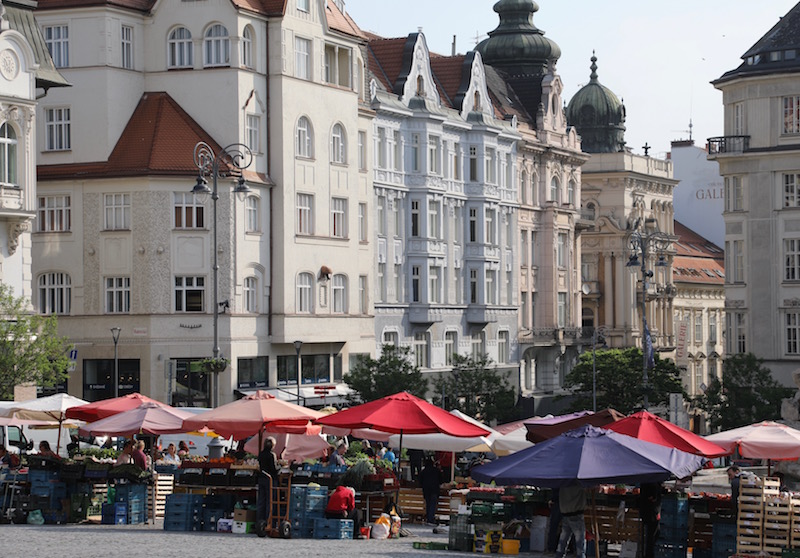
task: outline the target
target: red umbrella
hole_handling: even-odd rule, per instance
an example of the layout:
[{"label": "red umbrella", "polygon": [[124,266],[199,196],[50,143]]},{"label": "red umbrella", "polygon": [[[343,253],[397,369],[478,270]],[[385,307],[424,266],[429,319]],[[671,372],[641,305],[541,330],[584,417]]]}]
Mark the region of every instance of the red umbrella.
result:
[{"label": "red umbrella", "polygon": [[454,415],[406,392],[400,393],[350,408],[317,420],[317,423],[326,426],[354,429],[368,428],[396,434],[426,434],[439,432],[458,437],[476,437],[490,435],[489,431]]},{"label": "red umbrella", "polygon": [[324,416],[322,413],[279,399],[265,391],[258,391],[246,397],[203,413],[191,416],[183,421],[183,431],[199,430],[206,427],[226,438],[233,436],[237,440],[257,434],[266,429],[273,431],[305,433],[308,422]]},{"label": "red umbrella", "polygon": [[693,433],[646,411],[641,411],[604,427],[610,430],[646,441],[709,458],[713,458],[731,454],[728,450]]},{"label": "red umbrella", "polygon": [[98,401],[83,405],[72,407],[66,410],[66,418],[81,420],[88,422],[93,422],[116,414],[131,409],[139,407],[142,403],[151,402],[161,406],[168,406],[164,403],[160,402],[138,393],[133,393],[125,396]]},{"label": "red umbrella", "polygon": [[183,420],[194,416],[191,412],[150,402],[145,402],[136,408],[127,410],[86,425],[80,429],[80,434],[86,436],[90,435],[99,436],[105,435],[130,437],[136,434],[147,434],[156,436],[164,434],[170,434],[184,432],[183,425]]}]

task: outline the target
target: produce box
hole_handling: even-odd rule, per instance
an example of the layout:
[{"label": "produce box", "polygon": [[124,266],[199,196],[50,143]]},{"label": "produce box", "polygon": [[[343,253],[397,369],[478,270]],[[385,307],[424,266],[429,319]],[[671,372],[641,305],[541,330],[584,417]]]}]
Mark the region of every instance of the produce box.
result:
[{"label": "produce box", "polygon": [[233,521],[232,529],[232,533],[237,534],[243,534],[252,533],[254,530],[255,522]]},{"label": "produce box", "polygon": [[222,532],[231,533],[233,528],[234,520],[230,518],[220,518],[217,522],[217,532]]},{"label": "produce box", "polygon": [[257,517],[257,512],[255,510],[236,508],[234,511],[233,520],[236,522],[255,522]]}]

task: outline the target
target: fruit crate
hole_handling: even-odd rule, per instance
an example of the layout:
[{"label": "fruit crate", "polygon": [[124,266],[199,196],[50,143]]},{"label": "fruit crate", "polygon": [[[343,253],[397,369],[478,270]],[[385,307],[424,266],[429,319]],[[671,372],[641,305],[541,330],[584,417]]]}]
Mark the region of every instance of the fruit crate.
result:
[{"label": "fruit crate", "polygon": [[331,519],[317,518],[314,522],[314,526],[313,533],[314,539],[352,539],[353,535],[354,524],[352,520],[338,519]]}]

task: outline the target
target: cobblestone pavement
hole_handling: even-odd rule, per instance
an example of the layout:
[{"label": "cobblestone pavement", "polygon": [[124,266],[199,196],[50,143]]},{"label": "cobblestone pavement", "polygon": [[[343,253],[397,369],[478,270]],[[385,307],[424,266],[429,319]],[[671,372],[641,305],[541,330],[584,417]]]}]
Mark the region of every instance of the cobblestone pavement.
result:
[{"label": "cobblestone pavement", "polygon": [[413,542],[422,541],[448,542],[447,534],[433,534],[431,528],[414,525],[406,526],[414,536],[388,540],[367,540],[261,539],[253,535],[235,535],[228,533],[180,532],[164,531],[160,520],[154,525],[111,526],[107,525],[0,525],[0,555],[26,558],[138,558],[235,558],[278,557],[285,558],[334,556],[338,558],[419,556],[434,558],[442,556],[465,556],[460,552],[413,549]]}]

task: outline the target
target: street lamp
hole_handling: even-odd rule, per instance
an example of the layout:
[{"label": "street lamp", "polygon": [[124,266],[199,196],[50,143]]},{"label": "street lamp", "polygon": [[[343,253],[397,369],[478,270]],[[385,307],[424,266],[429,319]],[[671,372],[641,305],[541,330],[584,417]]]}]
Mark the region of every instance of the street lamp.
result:
[{"label": "street lamp", "polygon": [[[631,268],[632,272],[640,271],[642,288],[641,297],[642,333],[641,337],[643,358],[642,373],[643,407],[645,411],[649,407],[648,394],[649,384],[648,375],[649,355],[652,343],[647,325],[646,314],[647,289],[648,285],[647,280],[655,275],[652,270],[647,269],[647,263],[650,257],[654,254],[658,256],[656,266],[661,267],[668,266],[665,255],[670,246],[672,241],[669,235],[658,230],[656,218],[648,218],[644,220],[643,227],[641,218],[639,217],[629,237],[629,246],[632,252],[626,266]],[[638,259],[641,254],[641,261]]]},{"label": "street lamp", "polygon": [[114,396],[115,398],[119,396],[119,380],[118,357],[118,342],[121,331],[121,327],[113,327],[109,329],[111,330],[114,347]]},{"label": "street lamp", "polygon": [[300,396],[301,374],[301,365],[300,354],[303,341],[297,340],[293,342],[293,344],[296,351],[297,381],[297,404],[300,405]]},{"label": "street lamp", "polygon": [[[216,363],[220,358],[219,336],[218,327],[219,323],[218,254],[217,204],[219,198],[218,189],[218,178],[224,178],[237,176],[237,184],[233,192],[243,198],[250,190],[246,184],[242,172],[246,168],[252,163],[253,155],[250,149],[246,145],[237,143],[229,145],[216,154],[209,145],[202,141],[197,143],[194,149],[194,161],[199,171],[195,186],[191,192],[202,200],[210,194],[213,204],[212,220],[213,276],[213,359]],[[217,405],[218,373],[222,370],[215,370],[212,374],[212,407]],[[205,175],[211,177],[213,187],[209,188]]]},{"label": "street lamp", "polygon": [[592,390],[593,412],[597,412],[597,386],[596,379],[597,375],[596,366],[596,346],[600,339],[604,340],[602,346],[606,348],[605,337],[605,327],[594,327],[592,335],[592,373],[593,383]]}]

